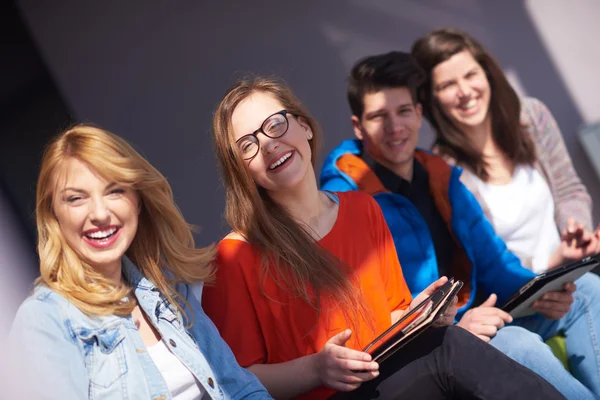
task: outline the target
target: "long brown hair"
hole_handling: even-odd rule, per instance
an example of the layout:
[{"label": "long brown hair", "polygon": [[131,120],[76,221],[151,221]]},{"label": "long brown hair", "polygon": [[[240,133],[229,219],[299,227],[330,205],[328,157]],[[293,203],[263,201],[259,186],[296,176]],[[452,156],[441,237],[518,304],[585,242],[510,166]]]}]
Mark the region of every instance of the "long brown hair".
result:
[{"label": "long brown hair", "polygon": [[[177,297],[184,303],[172,286],[176,282],[212,281],[214,273],[211,261],[214,257],[214,247],[195,249],[193,237],[189,226],[174,203],[172,191],[165,177],[137,152],[123,139],[109,132],[93,126],[80,124],[68,129],[56,137],[48,146],[43,156],[37,187],[36,216],[41,275],[36,283],[46,285],[66,298],[82,311],[91,315],[129,315],[137,302],[124,300],[131,295],[131,289],[123,284],[116,284],[106,278],[78,256],[66,241],[53,211],[53,195],[65,161],[76,157],[106,179],[131,188],[139,194],[141,205],[137,232],[126,254],[145,277],[151,280],[172,305],[183,311]],[[171,273],[172,278],[166,277],[163,268]]]},{"label": "long brown hair", "polygon": [[493,140],[513,165],[526,164],[532,165],[536,158],[533,141],[526,131],[526,126],[521,123],[521,103],[519,97],[506,78],[499,65],[480,43],[466,33],[455,29],[446,28],[434,31],[416,41],[412,48],[412,55],[427,74],[427,79],[419,89],[419,100],[423,107],[423,113],[434,128],[437,134],[435,145],[441,154],[449,156],[471,169],[481,180],[487,180],[486,164],[480,151],[476,149],[466,134],[447,116],[443,112],[434,94],[432,82],[432,71],[439,64],[449,59],[456,54],[465,50],[469,51],[484,70],[491,88],[490,113]]},{"label": "long brown hair", "polygon": [[272,277],[279,286],[290,290],[320,312],[322,295],[330,297],[341,309],[348,322],[353,324],[361,317],[370,320],[358,285],[351,271],[336,258],[314,241],[310,234],[294,220],[286,209],[272,200],[264,189],[254,182],[235,144],[231,120],[233,112],[240,103],[256,92],[266,93],[274,97],[294,117],[305,121],[314,133],[309,142],[312,154],[311,161],[314,169],[316,161],[316,154],[322,138],[320,127],[287,85],[279,79],[264,77],[253,77],[238,81],[227,92],[217,108],[213,118],[213,137],[226,189],[226,219],[233,231],[240,234],[261,253],[261,283],[266,276]]}]

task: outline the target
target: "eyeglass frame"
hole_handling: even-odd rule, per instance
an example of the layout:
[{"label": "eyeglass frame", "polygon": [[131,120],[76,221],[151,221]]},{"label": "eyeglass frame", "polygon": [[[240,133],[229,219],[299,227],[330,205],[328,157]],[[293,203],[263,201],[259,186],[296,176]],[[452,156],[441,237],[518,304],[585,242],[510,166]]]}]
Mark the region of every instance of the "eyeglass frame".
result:
[{"label": "eyeglass frame", "polygon": [[[257,146],[257,152],[251,156],[247,158],[243,158],[244,161],[250,160],[257,156],[260,151],[260,142],[257,137],[258,133],[261,133],[268,137],[273,139],[282,137],[286,134],[289,129],[289,122],[288,115],[294,115],[284,109],[270,115],[264,120],[259,128],[253,132],[245,135],[241,137],[235,141],[237,147],[238,143],[244,139],[251,136],[255,138]],[[263,128],[266,122],[270,119],[276,115],[282,115],[286,122],[286,127],[282,134],[278,136],[271,136],[265,132]],[[239,146],[237,151],[240,151]]]}]

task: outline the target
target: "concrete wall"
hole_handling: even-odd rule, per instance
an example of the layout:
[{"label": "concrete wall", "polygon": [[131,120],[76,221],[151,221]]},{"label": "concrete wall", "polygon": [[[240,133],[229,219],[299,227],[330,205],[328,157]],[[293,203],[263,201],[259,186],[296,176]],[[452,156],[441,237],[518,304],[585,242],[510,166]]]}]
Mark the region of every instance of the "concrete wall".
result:
[{"label": "concrete wall", "polygon": [[[81,121],[92,121],[131,140],[171,182],[178,203],[188,220],[204,228],[198,239],[200,244],[216,240],[227,230],[221,217],[224,203],[208,131],[213,110],[226,88],[244,72],[276,74],[285,78],[322,124],[326,135],[325,152],[352,135],[349,110],[345,98],[345,78],[352,64],[360,57],[394,49],[408,50],[415,39],[437,27],[453,26],[468,30],[489,48],[521,90],[546,102],[559,122],[578,171],[596,201],[600,199],[598,181],[576,138],[576,131],[584,121],[597,117],[597,96],[566,77],[581,73],[580,62],[597,64],[598,53],[579,48],[567,49],[571,36],[582,38],[577,19],[598,8],[594,1],[554,3],[554,9],[545,13],[547,1],[423,0],[340,0],[291,2],[266,0],[247,1],[108,1],[96,2],[68,0],[49,2],[21,0],[19,5],[45,61],[71,111]],[[600,38],[598,25],[587,24],[588,37]],[[549,37],[565,38],[557,49],[548,49]],[[431,132],[425,128],[420,141],[424,147],[431,143]],[[585,74],[598,85],[598,75],[586,69]],[[548,14],[554,22],[561,16],[561,23],[547,23]]]}]

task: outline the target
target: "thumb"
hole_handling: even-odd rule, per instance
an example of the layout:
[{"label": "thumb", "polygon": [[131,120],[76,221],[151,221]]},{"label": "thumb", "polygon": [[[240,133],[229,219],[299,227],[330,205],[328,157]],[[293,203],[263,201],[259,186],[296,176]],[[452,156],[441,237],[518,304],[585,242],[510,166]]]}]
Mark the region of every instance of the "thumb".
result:
[{"label": "thumb", "polygon": [[348,341],[352,334],[352,332],[350,329],[346,329],[329,339],[327,343],[336,345],[341,346],[345,346],[346,342]]},{"label": "thumb", "polygon": [[427,287],[423,292],[427,294],[427,295],[431,295],[444,285],[448,280],[447,276],[443,276],[437,280]]},{"label": "thumb", "polygon": [[495,294],[491,294],[487,300],[483,303],[482,302],[481,307],[494,307],[496,303],[497,299],[497,295]]}]

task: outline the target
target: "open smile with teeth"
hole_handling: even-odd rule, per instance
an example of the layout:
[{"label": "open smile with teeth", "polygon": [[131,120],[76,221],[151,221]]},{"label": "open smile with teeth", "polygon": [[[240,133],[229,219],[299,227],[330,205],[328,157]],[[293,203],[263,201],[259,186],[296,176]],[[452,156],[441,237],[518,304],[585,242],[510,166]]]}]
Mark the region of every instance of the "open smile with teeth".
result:
[{"label": "open smile with teeth", "polygon": [[466,103],[458,107],[461,109],[464,110],[469,110],[473,108],[477,105],[478,101],[477,99],[471,99]]},{"label": "open smile with teeth", "polygon": [[107,229],[99,231],[84,233],[84,234],[88,239],[99,242],[107,241],[109,239],[118,231],[118,227],[112,227]]},{"label": "open smile with teeth", "polygon": [[269,166],[269,170],[273,170],[285,163],[292,155],[292,152],[290,152],[285,154],[280,158]]},{"label": "open smile with teeth", "polygon": [[402,140],[398,140],[387,142],[392,146],[397,146],[404,145],[407,141],[409,139],[400,139]]}]

